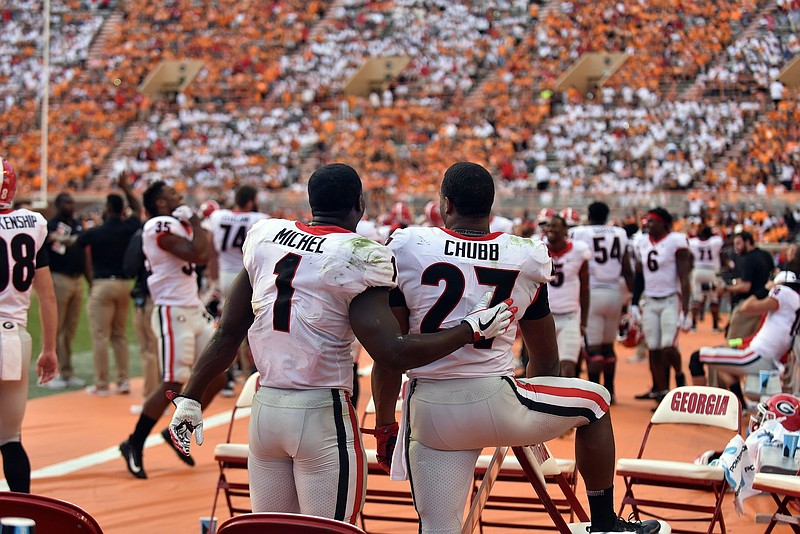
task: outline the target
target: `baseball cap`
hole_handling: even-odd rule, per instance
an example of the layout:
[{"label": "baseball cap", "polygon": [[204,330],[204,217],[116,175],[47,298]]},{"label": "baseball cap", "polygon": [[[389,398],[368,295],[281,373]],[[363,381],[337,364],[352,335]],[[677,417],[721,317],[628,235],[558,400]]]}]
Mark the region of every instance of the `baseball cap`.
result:
[{"label": "baseball cap", "polygon": [[780,271],[773,279],[773,283],[792,283],[797,281],[797,276],[794,272],[790,271]]}]

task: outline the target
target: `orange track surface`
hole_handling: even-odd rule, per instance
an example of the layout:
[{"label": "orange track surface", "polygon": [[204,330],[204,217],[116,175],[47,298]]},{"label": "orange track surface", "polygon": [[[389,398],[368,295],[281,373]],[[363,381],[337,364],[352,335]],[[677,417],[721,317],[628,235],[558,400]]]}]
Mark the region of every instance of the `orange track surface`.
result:
[{"label": "orange track surface", "polygon": [[[193,446],[193,455],[198,464],[192,469],[179,461],[172,450],[162,443],[146,449],[144,461],[149,480],[134,479],[126,470],[119,454],[107,454],[108,460],[65,474],[33,479],[33,492],[74,502],[94,516],[108,534],[120,534],[151,532],[168,532],[172,534],[195,534],[199,532],[199,516],[209,515],[218,472],[213,456],[214,444],[224,441],[227,423],[205,431],[205,444],[201,447]],[[23,441],[29,454],[34,471],[116,447],[132,430],[138,418],[129,412],[130,404],[140,402],[141,379],[133,381],[132,395],[101,398],[90,396],[81,391],[61,394],[29,402],[23,432]],[[651,385],[647,364],[627,362],[633,351],[618,347],[617,403],[612,409],[617,445],[617,457],[631,457],[637,454],[644,428],[655,403],[634,400],[633,396],[648,389]],[[739,517],[734,512],[732,494],[725,499],[724,516],[730,534],[764,532],[765,525],[755,525],[754,514],[774,511],[772,500],[766,495],[751,497],[745,504],[747,515]],[[702,441],[709,436],[688,432],[651,441],[653,455],[664,454],[689,461],[709,447]],[[697,332],[682,336],[681,347],[686,368],[690,353],[700,346],[718,344],[722,338],[721,334],[712,334],[706,322]],[[409,523],[387,523],[372,521],[367,524],[369,532],[416,533],[416,526]],[[547,517],[540,514],[489,511],[492,518],[517,519],[522,523],[547,523]],[[572,436],[548,443],[555,456],[574,458]],[[233,406],[233,399],[217,398],[207,412],[207,417],[227,411]],[[246,441],[247,423],[240,419],[235,427],[234,441]],[[412,508],[405,512],[394,506],[386,509],[387,516],[414,515]],[[229,516],[225,504],[221,501],[216,514],[222,522]],[[618,504],[624,486],[620,477],[615,480]],[[518,486],[512,490],[520,494],[533,494],[531,487]],[[169,419],[163,416],[154,433],[165,427]],[[487,528],[487,532],[514,532],[509,529]],[[585,505],[584,490],[579,482],[578,495]],[[370,381],[362,377],[362,390],[368,391]],[[372,437],[364,436],[366,447],[373,447]],[[784,525],[774,532],[791,532]],[[362,411],[366,401],[363,394],[359,405]],[[380,484],[401,484],[380,480]],[[370,364],[366,356],[360,364]],[[724,443],[718,443],[716,448],[721,449]]]}]

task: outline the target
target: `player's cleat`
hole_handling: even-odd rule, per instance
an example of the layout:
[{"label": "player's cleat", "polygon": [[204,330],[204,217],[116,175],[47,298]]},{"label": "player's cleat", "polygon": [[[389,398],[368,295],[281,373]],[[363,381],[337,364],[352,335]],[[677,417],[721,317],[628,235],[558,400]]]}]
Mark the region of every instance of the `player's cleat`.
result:
[{"label": "player's cleat", "polygon": [[654,388],[649,391],[639,395],[636,395],[634,398],[637,400],[654,400],[659,396],[660,392],[656,391]]},{"label": "player's cleat", "polygon": [[168,428],[162,431],[161,434],[162,437],[172,450],[174,450],[180,460],[190,466],[194,466],[195,462],[193,458],[189,455],[184,455],[180,448],[174,444]]},{"label": "player's cleat", "polygon": [[119,449],[122,455],[125,460],[126,466],[129,471],[134,477],[142,479],[147,479],[147,476],[143,468],[141,451],[136,451],[132,445],[126,440],[120,444]]},{"label": "player's cleat", "polygon": [[587,532],[595,534],[607,534],[629,532],[637,534],[654,534],[659,533],[661,526],[658,520],[650,520],[642,521],[634,520],[630,515],[627,521],[618,517],[612,529],[606,530],[595,529],[591,526],[587,527]]}]

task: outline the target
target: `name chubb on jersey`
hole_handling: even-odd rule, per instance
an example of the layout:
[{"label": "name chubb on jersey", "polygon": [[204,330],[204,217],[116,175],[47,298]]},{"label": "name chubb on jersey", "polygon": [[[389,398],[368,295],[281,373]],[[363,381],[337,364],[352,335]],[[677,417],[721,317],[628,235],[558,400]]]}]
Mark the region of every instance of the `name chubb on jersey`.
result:
[{"label": "name chubb on jersey", "polygon": [[326,239],[323,237],[310,235],[284,228],[278,232],[273,241],[281,245],[309,252],[319,253],[323,253],[322,246]]},{"label": "name chubb on jersey", "polygon": [[499,245],[494,243],[468,242],[445,240],[444,255],[451,256],[455,256],[473,259],[499,261]]},{"label": "name chubb on jersey", "polygon": [[15,229],[34,228],[36,221],[36,217],[32,215],[5,215],[0,217],[0,229],[7,230]]}]

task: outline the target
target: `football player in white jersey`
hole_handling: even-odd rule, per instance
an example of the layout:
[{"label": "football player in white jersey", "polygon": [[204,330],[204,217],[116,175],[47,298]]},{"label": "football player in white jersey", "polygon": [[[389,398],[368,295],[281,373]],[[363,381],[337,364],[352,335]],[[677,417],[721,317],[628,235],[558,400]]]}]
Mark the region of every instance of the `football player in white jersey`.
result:
[{"label": "football player in white jersey", "polygon": [[0,254],[4,257],[0,274],[0,340],[2,344],[2,362],[0,369],[0,449],[5,480],[12,492],[30,493],[31,466],[28,456],[21,443],[21,428],[28,396],[29,373],[32,351],[32,339],[26,328],[32,288],[36,291],[39,301],[39,310],[42,327],[42,350],[37,361],[37,373],[40,385],[55,377],[58,369],[56,350],[57,306],[45,242],[47,235],[47,222],[41,214],[25,209],[11,210],[16,192],[16,174],[8,160],[0,158],[0,170],[2,174],[0,189]]},{"label": "football player in white jersey", "polygon": [[720,332],[719,323],[719,294],[717,284],[718,274],[722,264],[721,253],[724,243],[722,236],[714,235],[711,228],[706,226],[699,232],[697,237],[689,238],[689,245],[693,258],[693,268],[691,277],[692,297],[692,310],[693,328],[695,327],[707,300],[712,318],[714,332]]},{"label": "football player in white jersey", "polygon": [[568,229],[566,220],[557,214],[549,220],[546,231],[547,243],[553,266],[553,278],[548,284],[548,293],[551,311],[555,324],[561,371],[560,376],[569,377],[577,377],[577,365],[586,331],[590,304],[589,281],[589,263],[591,252],[588,246],[583,242],[568,239]]},{"label": "football player in white jersey", "polygon": [[592,252],[589,264],[590,304],[586,333],[588,358],[587,365],[589,380],[599,383],[601,371],[603,375],[603,383],[612,395],[612,402],[615,395],[614,382],[616,363],[614,344],[617,334],[625,296],[620,289],[620,279],[623,278],[628,289],[632,294],[633,286],[633,273],[628,251],[628,239],[626,231],[622,228],[607,224],[610,209],[605,202],[593,202],[587,209],[588,225],[575,227],[570,234],[573,241],[586,243]]},{"label": "football player in white jersey", "polygon": [[505,217],[496,215],[492,215],[490,221],[490,230],[493,232],[501,232],[510,234],[514,234],[514,224],[512,220]]},{"label": "football player in white jersey", "polygon": [[242,185],[236,191],[234,201],[235,205],[233,209],[219,209],[212,212],[208,220],[208,225],[213,244],[213,254],[217,255],[219,288],[223,298],[227,295],[233,281],[243,267],[243,255],[242,248],[247,234],[254,224],[260,220],[269,216],[258,211],[257,200],[257,190],[249,185]]},{"label": "football player in white jersey", "polygon": [[[152,184],[143,194],[143,204],[151,218],[145,223],[142,233],[142,244],[146,267],[151,272],[146,282],[154,305],[150,323],[157,340],[162,382],[145,400],[140,417],[132,434],[119,447],[130,474],[138,478],[147,478],[143,463],[142,453],[145,440],[169,404],[167,391],[179,391],[189,376],[197,356],[213,332],[213,319],[207,313],[199,297],[195,266],[205,264],[209,256],[210,240],[199,219],[188,206],[182,204],[182,196],[172,187],[161,181]],[[204,407],[219,391],[227,379],[220,373],[204,393],[202,400]],[[170,438],[168,429],[164,429],[161,434],[183,462],[194,466],[194,460],[177,449]]]},{"label": "football player in white jersey", "polygon": [[[173,437],[188,453],[192,431],[199,445],[202,441],[202,417],[198,400],[209,382],[229,364],[246,332],[260,373],[260,387],[254,399],[250,425],[248,470],[253,511],[298,512],[354,523],[364,501],[366,464],[356,412],[350,401],[353,373],[351,346],[355,334],[375,361],[399,371],[432,362],[469,343],[506,331],[515,313],[506,302],[491,308],[483,304],[448,330],[434,334],[403,336],[388,303],[390,289],[396,285],[395,259],[388,248],[354,233],[365,207],[360,178],[355,170],[344,164],[330,164],[315,171],[307,183],[312,215],[311,224],[279,219],[262,220],[249,232],[244,245],[244,269],[234,282],[218,328],[200,358],[182,396],[175,398],[176,410],[170,427]],[[394,433],[381,430],[378,435],[378,459],[388,466],[387,450]],[[376,399],[378,411],[394,410],[396,395],[389,409]]]},{"label": "football player in white jersey", "polygon": [[[797,282],[797,276],[791,271],[780,271],[772,281],[776,283],[765,298],[759,299],[754,295],[747,298],[741,305],[741,313],[755,316],[766,315],[754,336],[737,347],[703,347],[692,355],[689,364],[693,385],[707,385],[703,364],[708,365],[724,373],[739,377],[764,371],[778,370],[781,374],[784,369],[785,357],[790,350],[798,327],[797,315],[800,310],[800,286]],[[729,386],[736,382],[730,381]]]},{"label": "football player in white jersey", "polygon": [[[630,523],[615,517],[613,494],[615,447],[611,420],[607,413],[610,396],[603,386],[575,378],[559,377],[559,363],[554,324],[547,297],[552,265],[546,246],[542,242],[490,231],[489,218],[494,196],[494,182],[489,172],[476,163],[458,162],[446,171],[440,189],[441,210],[446,228],[410,228],[396,231],[388,246],[396,253],[399,283],[390,300],[403,330],[425,333],[458,324],[459,318],[490,290],[494,303],[510,296],[525,314],[506,332],[489,341],[458,349],[445,358],[409,371],[400,430],[392,464],[393,479],[409,477],[422,533],[460,533],[462,516],[471,488],[476,461],[484,447],[541,443],[576,427],[576,455],[578,468],[586,482],[593,532],[659,532],[659,522]],[[377,395],[393,401],[400,390],[401,375],[376,365],[373,371],[373,388]],[[512,347],[518,328],[531,353],[526,379],[515,379]],[[377,413],[380,425],[394,422],[393,412]]]},{"label": "football player in white jersey", "polygon": [[[649,353],[650,369],[654,384],[649,392],[636,396],[638,400],[653,399],[659,402],[669,390],[670,366],[675,370],[677,386],[685,385],[685,377],[682,371],[681,355],[676,344],[679,330],[687,331],[691,329],[690,302],[690,285],[691,257],[687,237],[683,233],[671,231],[672,217],[665,209],[658,207],[648,211],[645,226],[646,233],[635,242],[636,269],[643,274],[644,287],[635,287],[630,314],[642,319],[644,334]],[[638,304],[642,294],[645,298],[644,310],[640,311]]]}]

